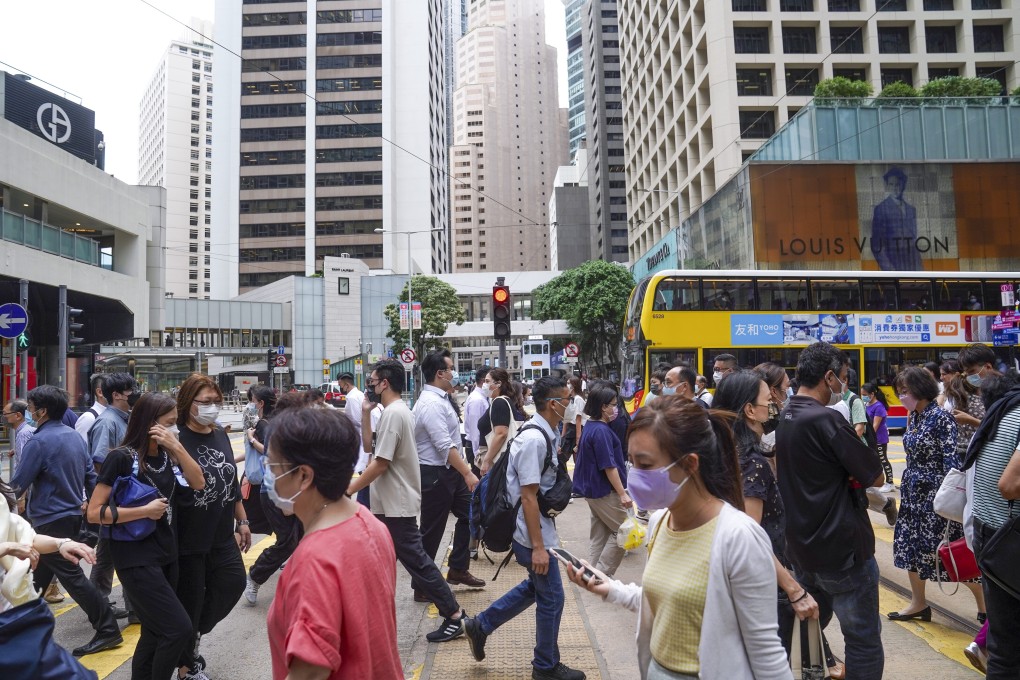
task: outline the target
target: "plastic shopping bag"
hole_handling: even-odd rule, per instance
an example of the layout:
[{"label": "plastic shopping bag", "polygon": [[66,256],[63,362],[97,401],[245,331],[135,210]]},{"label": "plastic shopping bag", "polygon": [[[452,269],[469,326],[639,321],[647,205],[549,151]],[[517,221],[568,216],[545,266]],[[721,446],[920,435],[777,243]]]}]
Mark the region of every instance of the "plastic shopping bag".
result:
[{"label": "plastic shopping bag", "polygon": [[633,550],[641,547],[645,545],[647,541],[647,526],[639,521],[634,514],[633,508],[628,508],[628,517],[620,526],[617,533],[617,542],[620,547],[626,550]]}]

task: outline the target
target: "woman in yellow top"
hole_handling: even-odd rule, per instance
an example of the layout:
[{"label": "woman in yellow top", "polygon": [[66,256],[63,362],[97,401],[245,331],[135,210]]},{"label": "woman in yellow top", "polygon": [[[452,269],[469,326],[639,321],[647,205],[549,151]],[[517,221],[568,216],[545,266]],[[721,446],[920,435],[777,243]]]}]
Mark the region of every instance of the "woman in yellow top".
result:
[{"label": "woman in yellow top", "polygon": [[694,679],[723,680],[754,678],[762,680],[791,679],[792,673],[779,638],[775,597],[777,583],[770,541],[763,529],[744,512],[739,463],[729,423],[731,416],[673,396],[659,397],[635,416],[628,433],[629,454],[633,467],[628,477],[628,490],[635,503],[644,510],[656,510],[649,523],[649,555],[643,577],[643,587],[613,580],[595,570],[598,578],[586,584],[576,570],[568,569],[572,581],[611,602],[639,612],[638,652],[641,677],[646,680]]}]

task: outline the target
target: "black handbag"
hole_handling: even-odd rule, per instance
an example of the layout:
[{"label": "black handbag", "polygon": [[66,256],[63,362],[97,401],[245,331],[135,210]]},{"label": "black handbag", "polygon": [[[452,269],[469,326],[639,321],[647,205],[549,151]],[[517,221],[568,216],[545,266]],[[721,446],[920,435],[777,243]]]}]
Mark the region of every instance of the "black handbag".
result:
[{"label": "black handbag", "polygon": [[1015,598],[1020,599],[1020,570],[1017,565],[1020,565],[1020,516],[1013,517],[1013,501],[1009,501],[1009,518],[984,544],[978,557],[978,563],[983,577],[986,577]]},{"label": "black handbag", "polygon": [[40,597],[0,613],[0,649],[5,650],[0,656],[0,676],[6,680],[96,680],[96,673],[83,667],[68,651],[59,646],[53,638],[55,619],[48,606]]}]

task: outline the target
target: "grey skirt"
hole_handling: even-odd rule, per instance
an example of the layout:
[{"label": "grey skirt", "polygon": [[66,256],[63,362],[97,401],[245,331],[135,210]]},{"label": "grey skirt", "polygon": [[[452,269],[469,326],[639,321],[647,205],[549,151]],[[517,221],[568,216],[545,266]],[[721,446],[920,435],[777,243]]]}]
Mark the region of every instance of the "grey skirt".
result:
[{"label": "grey skirt", "polygon": [[647,676],[647,680],[698,680],[697,676],[679,673],[666,669],[659,664],[652,658],[649,664]]}]

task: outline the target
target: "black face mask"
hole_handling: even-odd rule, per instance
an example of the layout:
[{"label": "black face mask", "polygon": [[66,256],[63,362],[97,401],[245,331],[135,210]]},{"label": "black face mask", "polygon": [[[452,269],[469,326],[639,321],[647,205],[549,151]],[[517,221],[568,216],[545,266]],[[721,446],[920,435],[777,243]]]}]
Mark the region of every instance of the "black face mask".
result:
[{"label": "black face mask", "polygon": [[366,398],[373,403],[381,403],[381,395],[376,393],[374,387],[368,387],[365,393]]},{"label": "black face mask", "polygon": [[779,420],[779,412],[778,407],[773,403],[771,401],[768,405],[769,413],[769,418],[765,421],[762,424],[764,434],[769,434],[773,432],[777,429]]},{"label": "black face mask", "polygon": [[133,390],[131,394],[127,398],[127,402],[130,408],[133,408],[141,396],[141,392]]}]

